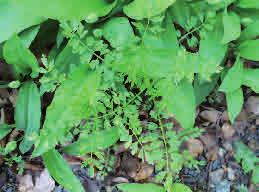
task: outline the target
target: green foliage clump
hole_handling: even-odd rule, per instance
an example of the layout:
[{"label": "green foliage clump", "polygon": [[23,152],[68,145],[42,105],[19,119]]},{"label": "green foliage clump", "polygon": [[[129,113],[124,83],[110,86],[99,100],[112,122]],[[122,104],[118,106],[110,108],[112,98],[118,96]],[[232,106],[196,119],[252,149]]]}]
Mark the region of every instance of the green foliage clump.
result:
[{"label": "green foliage clump", "polygon": [[[13,127],[24,132],[24,137],[18,146],[21,153],[27,153],[34,144],[33,157],[42,156],[45,164],[53,178],[67,189],[74,192],[85,191],[59,152],[54,148],[58,145],[61,152],[73,155],[79,155],[85,158],[82,166],[87,167],[91,176],[98,174],[102,177],[112,170],[112,165],[115,161],[113,153],[119,141],[134,155],[154,166],[157,171],[156,182],[165,186],[151,184],[130,184],[117,186],[124,191],[165,191],[169,192],[190,191],[188,187],[178,183],[178,175],[183,166],[196,167],[203,163],[197,161],[187,152],[180,149],[182,143],[200,135],[202,131],[195,127],[196,109],[213,90],[221,78],[219,90],[226,94],[228,111],[231,122],[235,120],[243,105],[243,84],[258,93],[259,70],[245,67],[244,63],[248,60],[259,61],[258,3],[254,0],[221,0],[217,1],[209,0],[200,1],[194,0],[167,0],[151,1],[137,0],[130,1],[122,0],[109,1],[103,0],[75,0],[71,8],[71,2],[55,0],[42,2],[29,0],[5,1],[0,3],[0,26],[6,29],[0,32],[0,55],[11,67],[16,80],[8,85],[13,88],[20,87],[15,113],[15,126],[0,125],[0,139],[7,135]],[[37,39],[37,33],[44,33],[40,23],[49,19],[56,20],[59,24],[56,40],[50,38],[49,53],[38,59],[32,51],[34,39],[43,45],[45,39]],[[47,109],[44,118],[41,114],[41,97],[48,93],[53,93],[54,97]],[[7,154],[16,149],[17,143],[8,145],[1,153]],[[247,171],[251,171],[250,163],[237,153],[237,160],[242,159]],[[235,60],[235,64],[228,69],[223,65],[228,60]],[[177,125],[169,121],[173,117],[181,125],[181,131],[177,130]],[[145,124],[141,119],[141,110],[147,115]]]}]

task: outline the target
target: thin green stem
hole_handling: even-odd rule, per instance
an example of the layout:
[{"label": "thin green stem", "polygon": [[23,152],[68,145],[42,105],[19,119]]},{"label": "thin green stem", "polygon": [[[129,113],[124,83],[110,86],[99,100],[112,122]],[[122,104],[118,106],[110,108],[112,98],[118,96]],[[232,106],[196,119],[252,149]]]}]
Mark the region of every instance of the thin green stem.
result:
[{"label": "thin green stem", "polygon": [[164,146],[165,146],[166,158],[166,164],[167,164],[166,166],[167,172],[170,172],[169,159],[168,146],[167,148],[168,144],[166,137],[164,128],[160,118],[159,119],[159,126],[161,130],[163,138]]},{"label": "thin green stem", "polygon": [[[110,116],[116,113],[119,109],[118,107],[117,109],[113,110],[109,110],[111,111],[101,116],[96,117],[92,118],[88,118],[87,120],[90,120],[101,119],[105,117]],[[139,96],[145,91],[145,89],[141,91],[136,95],[128,102],[126,103],[125,108],[129,106],[129,104],[130,104]]]}]

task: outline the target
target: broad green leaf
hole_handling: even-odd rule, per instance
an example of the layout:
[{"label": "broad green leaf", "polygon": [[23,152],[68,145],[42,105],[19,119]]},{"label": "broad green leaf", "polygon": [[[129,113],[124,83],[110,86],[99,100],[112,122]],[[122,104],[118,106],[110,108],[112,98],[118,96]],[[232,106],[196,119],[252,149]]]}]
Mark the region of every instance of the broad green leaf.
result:
[{"label": "broad green leaf", "polygon": [[34,26],[22,32],[19,36],[21,40],[27,49],[28,48],[29,48],[31,44],[35,38],[38,32],[39,32],[40,26],[38,25],[39,26]]},{"label": "broad green leaf", "polygon": [[[27,2],[23,0],[17,1],[5,0],[1,0],[0,3],[0,27],[6,29],[0,31],[0,43],[10,38],[14,33],[18,33],[23,30],[33,25],[36,25],[40,23],[45,20],[44,17],[32,13],[29,6],[31,4],[27,4]],[[46,6],[45,8],[42,10],[46,10]],[[38,3],[41,1],[37,1]]]},{"label": "broad green leaf", "polygon": [[0,27],[5,29],[0,31],[0,43],[10,38],[13,33],[17,33],[29,27],[40,23],[48,18],[60,20],[60,21],[67,20],[81,20],[85,19],[90,22],[96,21],[100,17],[105,15],[109,13],[115,5],[116,1],[111,4],[104,0],[73,0],[73,6],[71,6],[71,1],[67,0],[48,0],[44,1],[26,0],[13,1],[9,0],[2,0],[0,3]]},{"label": "broad green leaf", "polygon": [[243,82],[243,73],[244,69],[243,66],[243,62],[238,58],[237,58],[235,63],[231,69],[229,70],[224,79],[223,82],[220,87],[219,90],[220,91],[226,92],[226,93],[235,91],[235,90],[239,89]]},{"label": "broad green leaf", "polygon": [[163,104],[167,111],[172,113],[175,117],[177,121],[181,124],[183,128],[192,128],[194,124],[196,112],[196,104],[195,99],[194,90],[191,83],[185,79],[184,79],[176,85],[171,80],[171,84],[169,80],[163,80],[159,83],[158,94],[162,96],[162,100]]},{"label": "broad green leaf", "polygon": [[96,131],[91,134],[86,134],[82,133],[79,138],[78,141],[72,144],[65,147],[64,151],[69,154],[72,155],[84,155],[88,153],[95,152],[100,151],[98,150],[103,150],[109,147],[115,143],[116,143],[119,138],[119,134],[117,129],[113,128],[111,129],[100,131]]},{"label": "broad green leaf", "polygon": [[152,33],[144,32],[142,39],[143,42],[142,42],[145,48],[154,49],[167,49],[171,51],[172,52],[172,56],[176,56],[179,48],[176,32],[175,28],[172,22],[171,16],[167,13],[162,25],[162,26],[164,30],[162,32],[154,34]]},{"label": "broad green leaf", "polygon": [[148,183],[144,184],[130,183],[125,183],[116,185],[121,191],[122,189],[122,192],[135,192],[139,191],[144,192],[165,192],[165,189],[162,187],[155,184]]},{"label": "broad green leaf", "polygon": [[147,1],[145,0],[134,0],[134,1],[125,6],[123,10],[126,15],[132,19],[141,20],[145,18],[150,18],[159,14],[166,10],[169,6],[173,4],[176,0],[149,0],[147,4]]},{"label": "broad green leaf", "polygon": [[[31,6],[34,12],[37,11],[43,16],[54,19],[61,20],[59,21],[68,20],[75,20],[79,21],[85,19],[90,22],[95,21],[99,18],[98,17],[104,16],[110,12],[115,5],[116,4],[116,0],[112,3],[108,3],[108,1],[104,0],[74,0],[73,2],[73,6],[71,6],[71,1],[69,0],[49,0],[41,1],[27,0],[25,1],[29,1],[33,4]],[[45,6],[45,10],[41,8]]]},{"label": "broad green leaf", "polygon": [[39,68],[38,62],[36,58],[31,51],[27,48],[26,47],[21,40],[17,35],[13,35],[4,45],[3,50],[4,59],[5,59],[7,63],[12,65],[14,70],[17,74],[21,74],[26,75],[30,73],[32,77],[37,77]]},{"label": "broad green leaf", "polygon": [[123,17],[115,17],[106,22],[102,28],[103,30],[103,34],[104,38],[110,42],[112,47],[114,48],[118,48],[127,46],[133,42],[134,42],[135,38],[135,36],[132,28],[127,18]]},{"label": "broad green leaf", "polygon": [[259,93],[259,69],[248,69],[244,70],[243,86],[244,85],[250,87],[251,89],[257,93]]},{"label": "broad green leaf", "polygon": [[238,48],[241,58],[242,57],[249,60],[259,61],[259,39],[257,40],[248,40],[243,42]]},{"label": "broad green leaf", "polygon": [[222,41],[223,44],[229,43],[231,41],[235,40],[240,36],[241,30],[240,18],[239,17],[236,13],[232,12],[231,12],[223,15],[224,34]]},{"label": "broad green leaf", "polygon": [[92,111],[91,107],[95,106],[98,86],[100,81],[100,73],[88,71],[86,65],[81,65],[75,69],[59,88],[55,92],[54,98],[51,104],[47,109],[45,122],[39,138],[32,156],[38,156],[42,154],[50,149],[54,148],[57,143],[63,140],[65,135],[71,128],[79,123],[82,119],[90,116]]},{"label": "broad green leaf", "polygon": [[243,92],[241,88],[238,89],[234,91],[226,93],[227,103],[228,114],[230,119],[231,123],[234,123],[234,121],[237,116],[240,112],[243,106],[244,97],[243,96]]},{"label": "broad green leaf", "polygon": [[5,155],[9,153],[10,153],[15,150],[17,146],[17,142],[15,141],[11,141],[7,143],[4,149],[4,153]]},{"label": "broad green leaf", "polygon": [[15,118],[16,128],[25,132],[25,136],[19,147],[21,152],[24,153],[28,151],[32,146],[34,144],[33,140],[38,134],[40,128],[41,112],[41,104],[40,95],[37,86],[31,81],[27,82],[25,82],[19,90],[15,110]]},{"label": "broad green leaf", "polygon": [[192,11],[191,8],[186,1],[181,1],[177,0],[169,9],[173,19],[173,21],[180,25],[186,30],[188,31],[189,30],[193,27],[190,21],[192,15]]},{"label": "broad green leaf", "polygon": [[84,188],[83,187],[80,182],[73,173],[67,162],[66,162],[58,151],[54,150],[50,150],[42,155],[42,156],[44,163],[50,174],[57,182],[67,190],[70,192],[85,192]]},{"label": "broad green leaf", "polygon": [[196,104],[195,99],[194,90],[191,84],[187,80],[183,80],[176,86],[175,86],[171,93],[172,111],[176,118],[184,128],[189,128],[193,127],[195,121],[196,109]]},{"label": "broad green leaf", "polygon": [[4,138],[4,137],[10,133],[15,126],[14,125],[0,124],[0,140]]},{"label": "broad green leaf", "polygon": [[187,186],[183,184],[179,183],[174,183],[172,187],[172,192],[192,192],[192,190]]},{"label": "broad green leaf", "polygon": [[250,24],[241,32],[241,37],[240,35],[239,41],[251,40],[252,39],[257,38],[255,37],[259,36],[259,21],[255,21],[257,22],[254,22]]},{"label": "broad green leaf", "polygon": [[239,0],[238,4],[236,5],[242,8],[254,8],[259,9],[259,5],[258,0]]},{"label": "broad green leaf", "polygon": [[217,84],[218,78],[219,80],[219,76],[220,75],[216,74],[208,81],[202,81],[197,75],[197,77],[194,81],[194,87],[196,102],[196,106],[200,105],[213,90]]},{"label": "broad green leaf", "polygon": [[217,15],[216,20],[216,22],[213,27],[212,30],[208,31],[202,38],[200,42],[199,55],[198,61],[199,63],[197,72],[200,74],[201,78],[206,80],[210,79],[211,75],[219,71],[219,66],[223,61],[227,52],[227,46],[226,44],[222,44],[221,41],[223,37],[223,28],[221,15]]},{"label": "broad green leaf", "polygon": [[241,23],[243,26],[247,26],[259,20],[259,9],[250,9],[236,8],[235,11],[240,17],[241,19]]},{"label": "broad green leaf", "polygon": [[[68,43],[58,55],[56,58],[54,67],[59,73],[63,73],[67,74],[75,67],[79,66],[81,63],[80,59],[80,55],[76,53],[73,52],[73,47],[72,49],[71,41],[68,42]],[[93,54],[89,54],[89,60],[90,62],[91,55]]]}]

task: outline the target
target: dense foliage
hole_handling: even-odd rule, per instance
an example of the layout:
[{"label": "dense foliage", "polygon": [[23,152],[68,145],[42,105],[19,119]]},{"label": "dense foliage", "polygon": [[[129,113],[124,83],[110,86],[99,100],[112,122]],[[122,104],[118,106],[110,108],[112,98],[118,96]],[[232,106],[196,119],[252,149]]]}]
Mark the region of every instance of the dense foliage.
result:
[{"label": "dense foliage", "polygon": [[[86,159],[82,165],[88,167],[90,175],[98,174],[102,177],[110,171],[113,163],[112,150],[120,142],[136,156],[150,164],[155,165],[157,173],[156,184],[121,184],[117,187],[125,192],[138,191],[158,192],[166,191],[170,192],[191,191],[179,182],[178,174],[183,166],[194,167],[203,163],[195,160],[187,151],[180,150],[181,144],[191,138],[198,137],[203,131],[195,127],[196,109],[214,89],[225,92],[230,120],[232,123],[240,111],[244,101],[242,86],[250,87],[254,92],[259,93],[259,70],[247,67],[243,64],[250,61],[259,61],[259,5],[257,0],[106,0],[74,0],[72,7],[70,1],[64,0],[39,1],[31,0],[22,0],[18,1],[2,0],[0,4],[0,46],[0,55],[12,68],[15,80],[8,85],[13,88],[20,87],[15,110],[15,125],[0,125],[0,138],[4,137],[14,128],[24,132],[24,137],[19,144],[20,153],[26,153],[34,146],[32,157],[42,156],[46,167],[55,180],[70,191],[79,192],[84,190],[59,152],[82,156]],[[41,98],[48,93],[54,93],[54,97],[47,109],[46,115],[41,116]],[[51,48],[40,60],[32,51],[45,45]],[[150,116],[145,125],[140,121],[139,110],[149,111]],[[164,121],[173,117],[178,121],[182,130],[176,131],[172,122]],[[16,148],[17,142],[9,143],[9,148],[2,154],[7,154]],[[233,61],[233,66],[225,66],[226,60]],[[51,23],[59,22],[57,30],[52,27]],[[243,157],[240,151],[236,157],[240,161]]]}]

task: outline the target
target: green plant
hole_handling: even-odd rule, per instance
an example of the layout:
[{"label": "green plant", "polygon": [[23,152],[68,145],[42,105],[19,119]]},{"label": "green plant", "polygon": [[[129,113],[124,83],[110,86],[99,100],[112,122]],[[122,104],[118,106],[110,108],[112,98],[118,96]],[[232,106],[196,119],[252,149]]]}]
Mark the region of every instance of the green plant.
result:
[{"label": "green plant", "polygon": [[[20,86],[15,113],[15,128],[24,132],[24,136],[19,144],[19,150],[25,154],[35,145],[32,157],[42,156],[45,164],[56,181],[71,191],[85,191],[73,174],[60,152],[76,155],[86,156],[83,165],[88,167],[92,177],[98,169],[104,176],[113,162],[112,146],[121,141],[132,154],[149,163],[155,165],[158,171],[157,182],[164,185],[165,188],[151,184],[129,184],[129,188],[141,190],[141,186],[148,189],[151,185],[154,191],[188,191],[185,185],[177,184],[179,172],[183,166],[195,167],[203,163],[195,160],[185,151],[180,151],[180,145],[191,138],[198,137],[202,131],[195,127],[196,109],[216,87],[221,76],[222,83],[219,87],[219,91],[223,91],[227,96],[228,113],[232,123],[240,111],[243,104],[243,92],[241,86],[245,85],[258,93],[259,69],[246,68],[243,64],[246,60],[259,61],[258,4],[255,0],[229,0],[223,1],[203,0],[168,0],[152,1],[136,0],[131,1],[119,0],[111,1],[101,0],[73,1],[73,8],[70,1],[65,0],[39,1],[29,0],[13,1],[5,0],[0,3],[0,26],[5,29],[0,32],[1,54],[3,58],[11,67],[17,83],[8,84],[13,88]],[[60,23],[56,39],[50,39],[52,47],[47,56],[42,55],[41,62],[29,48],[34,45],[32,41],[44,41],[37,39],[37,33],[41,32],[40,24],[48,19],[54,19]],[[55,92],[54,97],[43,118],[41,114],[41,97],[48,92]],[[173,115],[184,130],[178,132],[173,129],[175,124],[164,122]],[[142,125],[139,115],[141,109],[148,111],[148,119],[147,126]],[[6,125],[0,128],[0,138],[4,137],[12,130]],[[226,69],[224,65],[225,60],[236,60],[232,68]],[[118,186],[126,192],[128,187]],[[54,149],[58,144],[60,151]]]},{"label": "green plant", "polygon": [[257,158],[253,151],[250,150],[246,145],[241,142],[237,142],[235,143],[236,151],[234,155],[234,156],[237,162],[241,163],[243,169],[245,173],[252,172],[252,182],[256,184],[258,184],[259,182],[258,178],[259,170],[258,164],[259,160],[258,156]]}]

